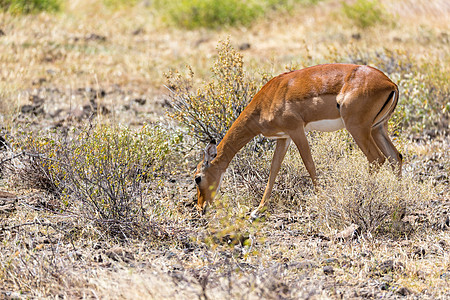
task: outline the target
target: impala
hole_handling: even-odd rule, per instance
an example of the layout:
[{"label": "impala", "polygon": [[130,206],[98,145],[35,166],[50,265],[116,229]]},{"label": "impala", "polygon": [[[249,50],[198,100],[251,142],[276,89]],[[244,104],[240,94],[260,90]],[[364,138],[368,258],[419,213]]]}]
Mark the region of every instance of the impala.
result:
[{"label": "impala", "polygon": [[346,127],[368,160],[370,165],[383,164],[387,158],[395,170],[401,175],[402,156],[395,147],[388,136],[387,123],[397,104],[399,94],[397,86],[383,73],[373,67],[349,64],[324,64],[282,74],[272,79],[265,84],[239,116],[218,145],[213,141],[205,148],[203,161],[199,163],[194,177],[198,196],[197,208],[202,212],[215,195],[225,171],[236,153],[254,137],[259,134],[276,139],[276,147],[273,155],[268,182],[260,204],[252,213],[252,217],[256,217],[257,213],[265,204],[271,193],[275,179],[291,141],[297,146],[302,159],[315,187],[318,185],[316,171],[305,132],[313,130],[326,131],[335,131]]}]

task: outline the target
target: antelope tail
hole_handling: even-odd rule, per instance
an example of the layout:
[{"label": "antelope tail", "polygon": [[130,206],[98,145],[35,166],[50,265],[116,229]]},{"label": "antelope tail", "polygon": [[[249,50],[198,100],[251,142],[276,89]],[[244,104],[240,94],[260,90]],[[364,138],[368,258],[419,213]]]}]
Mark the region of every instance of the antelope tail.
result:
[{"label": "antelope tail", "polygon": [[375,118],[373,123],[373,127],[375,127],[383,123],[389,119],[393,112],[397,104],[399,94],[397,89],[390,93],[386,101],[380,110]]}]

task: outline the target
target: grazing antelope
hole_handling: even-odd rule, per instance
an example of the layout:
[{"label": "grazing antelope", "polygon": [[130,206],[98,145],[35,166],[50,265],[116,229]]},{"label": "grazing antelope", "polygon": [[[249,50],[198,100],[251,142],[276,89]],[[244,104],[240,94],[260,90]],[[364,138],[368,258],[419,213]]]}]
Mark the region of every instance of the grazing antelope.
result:
[{"label": "grazing antelope", "polygon": [[305,132],[316,130],[328,132],[346,128],[350,133],[371,164],[383,164],[386,156],[395,170],[401,175],[402,156],[395,147],[388,136],[387,123],[397,104],[399,95],[398,88],[385,74],[373,67],[349,64],[324,64],[281,74],[265,84],[239,116],[218,145],[213,141],[205,148],[203,161],[199,163],[195,176],[198,197],[197,208],[201,211],[205,210],[207,203],[211,201],[219,187],[223,175],[232,159],[240,149],[258,134],[277,140],[271,165],[269,179],[262,199],[257,209],[253,211],[252,217],[256,217],[257,213],[265,204],[271,193],[274,182],[291,140],[295,143],[314,185],[317,186],[316,171]]}]

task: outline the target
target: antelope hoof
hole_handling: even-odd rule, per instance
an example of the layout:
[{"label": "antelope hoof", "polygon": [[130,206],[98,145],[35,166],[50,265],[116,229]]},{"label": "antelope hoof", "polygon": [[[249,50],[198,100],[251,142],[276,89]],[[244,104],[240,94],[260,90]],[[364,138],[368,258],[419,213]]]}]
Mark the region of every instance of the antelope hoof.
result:
[{"label": "antelope hoof", "polygon": [[258,219],[260,218],[260,216],[258,212],[258,209],[255,209],[251,214],[251,216],[250,214],[251,220],[249,221],[253,222]]}]

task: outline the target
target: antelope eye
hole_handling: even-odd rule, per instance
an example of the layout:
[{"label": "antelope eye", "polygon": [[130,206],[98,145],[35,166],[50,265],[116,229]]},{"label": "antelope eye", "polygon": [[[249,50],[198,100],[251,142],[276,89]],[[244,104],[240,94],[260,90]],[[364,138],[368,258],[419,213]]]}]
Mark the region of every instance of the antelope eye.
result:
[{"label": "antelope eye", "polygon": [[201,181],[201,176],[196,176],[195,179],[196,184],[199,185]]}]

